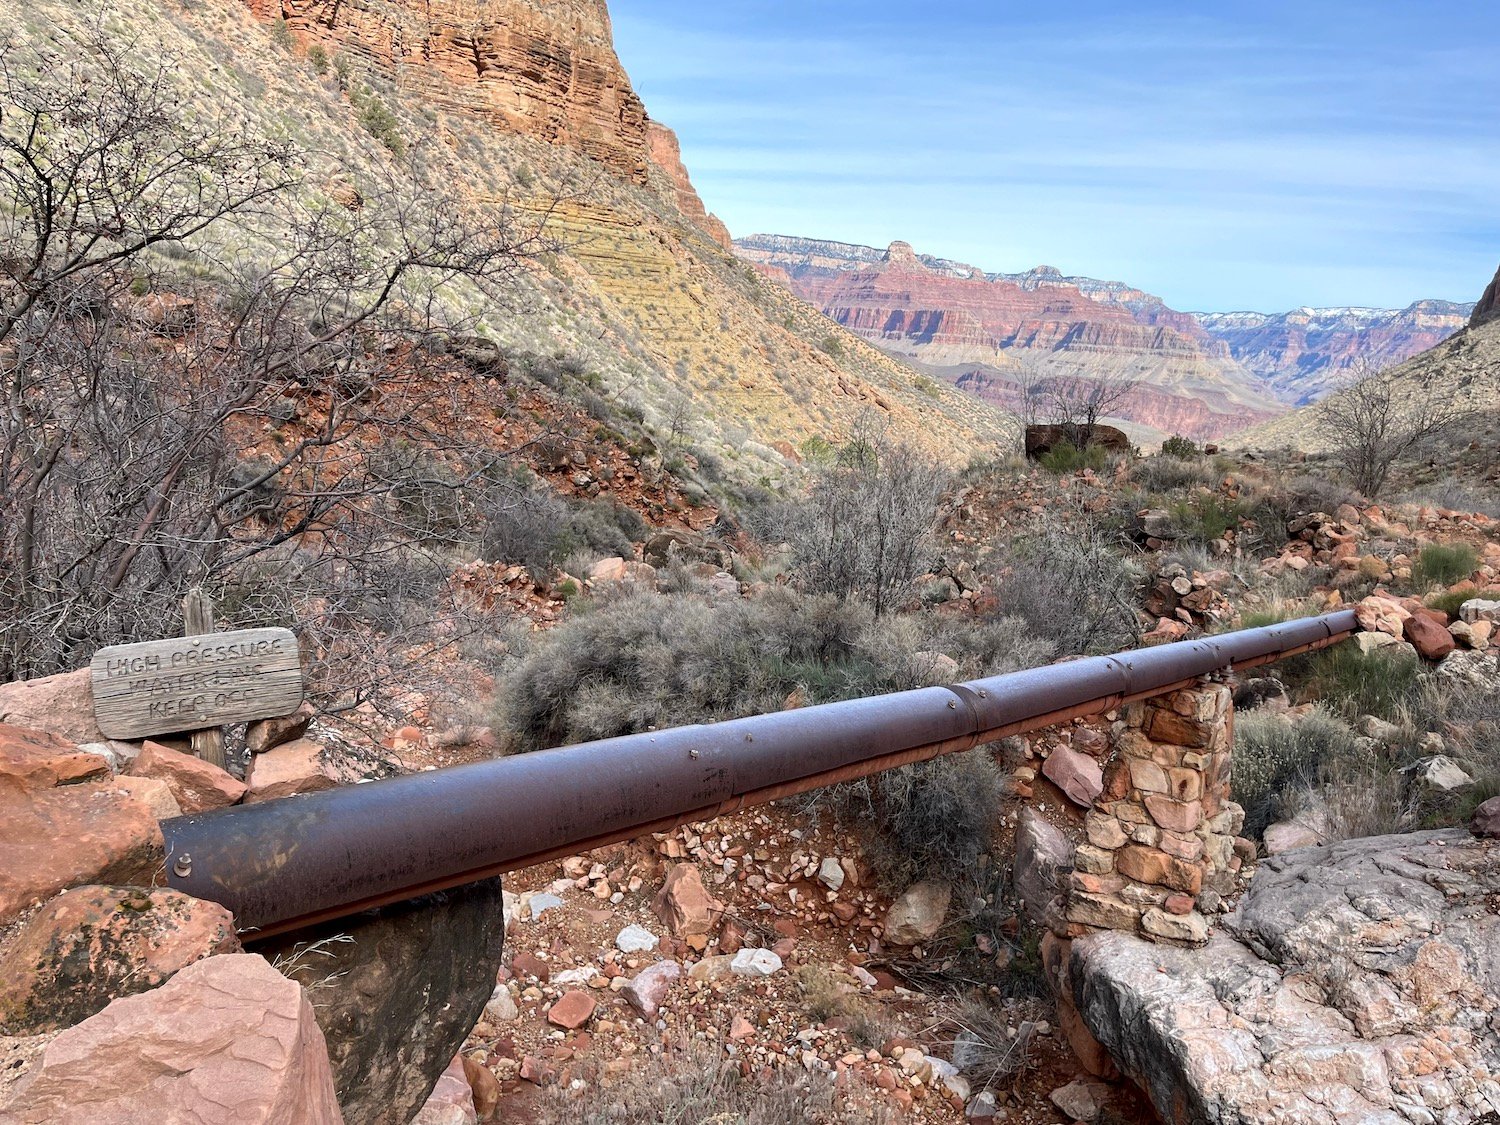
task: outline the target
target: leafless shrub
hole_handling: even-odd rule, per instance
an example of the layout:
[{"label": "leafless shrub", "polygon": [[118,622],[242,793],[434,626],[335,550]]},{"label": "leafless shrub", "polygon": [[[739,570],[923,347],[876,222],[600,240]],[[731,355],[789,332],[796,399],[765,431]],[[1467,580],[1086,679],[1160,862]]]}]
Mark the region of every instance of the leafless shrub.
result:
[{"label": "leafless shrub", "polygon": [[[159,634],[190,586],[217,588],[249,605],[251,583],[303,591],[304,629],[346,615],[373,583],[435,565],[463,515],[452,496],[492,469],[504,451],[474,456],[453,430],[460,404],[433,393],[430,338],[453,331],[441,295],[455,281],[496,294],[548,243],[538,222],[521,222],[503,206],[482,213],[432,193],[368,183],[358,211],[308,199],[298,188],[301,160],[289,147],[250,140],[254,132],[235,120],[203,118],[182,106],[172,62],[148,67],[100,31],[76,58],[0,56],[0,367],[0,680],[76,667],[100,645]],[[175,247],[194,268],[171,277],[168,292],[145,295],[146,249]],[[375,456],[396,438],[429,459]],[[267,427],[274,433],[252,460],[239,453]]]},{"label": "leafless shrub", "polygon": [[879,436],[861,433],[841,452],[835,463],[816,476],[808,499],[783,507],[779,535],[793,546],[798,581],[809,591],[865,599],[878,616],[903,604],[913,580],[931,565],[930,553],[940,518],[939,503],[950,481],[946,469],[915,451]]},{"label": "leafless shrub", "polygon": [[1024,619],[1035,635],[1052,640],[1060,653],[1075,654],[1118,650],[1135,644],[1141,632],[1135,604],[1141,576],[1119,552],[1110,534],[1089,514],[1078,512],[1051,522],[1044,530],[1007,546],[999,560],[1002,572],[995,588],[1002,613]]},{"label": "leafless shrub", "polygon": [[1336,451],[1357,490],[1371,498],[1379,497],[1395,464],[1450,428],[1464,414],[1442,387],[1423,385],[1404,389],[1386,373],[1372,370],[1361,360],[1356,365],[1355,382],[1321,402],[1317,409],[1317,430]]}]

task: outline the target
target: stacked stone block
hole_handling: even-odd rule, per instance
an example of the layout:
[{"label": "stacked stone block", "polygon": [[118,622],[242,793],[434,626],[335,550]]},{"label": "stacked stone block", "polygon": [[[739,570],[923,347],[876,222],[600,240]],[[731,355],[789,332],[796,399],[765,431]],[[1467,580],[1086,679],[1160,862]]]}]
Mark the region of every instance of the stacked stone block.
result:
[{"label": "stacked stone block", "polygon": [[1232,712],[1230,688],[1223,684],[1203,684],[1130,706],[1104,775],[1104,789],[1086,818],[1087,843],[1079,845],[1064,904],[1062,937],[1074,937],[1098,928],[1131,932],[1149,940],[1196,944],[1208,939],[1207,915],[1216,912],[1233,886],[1242,861],[1235,842],[1243,824],[1243,810],[1229,799]]}]

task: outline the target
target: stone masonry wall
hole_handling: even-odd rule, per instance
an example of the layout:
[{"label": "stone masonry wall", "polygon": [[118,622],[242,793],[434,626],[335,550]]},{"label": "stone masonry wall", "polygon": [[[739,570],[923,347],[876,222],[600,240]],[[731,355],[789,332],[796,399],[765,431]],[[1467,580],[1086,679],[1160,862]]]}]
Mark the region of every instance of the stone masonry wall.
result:
[{"label": "stone masonry wall", "polygon": [[1243,809],[1229,799],[1232,711],[1230,687],[1219,683],[1207,683],[1129,706],[1104,779],[1104,789],[1085,819],[1088,843],[1079,845],[1064,904],[1061,937],[1075,937],[1099,929],[1131,932],[1149,940],[1194,945],[1208,940],[1208,917],[1224,909],[1223,897],[1232,891],[1248,845],[1237,841],[1244,819]]}]

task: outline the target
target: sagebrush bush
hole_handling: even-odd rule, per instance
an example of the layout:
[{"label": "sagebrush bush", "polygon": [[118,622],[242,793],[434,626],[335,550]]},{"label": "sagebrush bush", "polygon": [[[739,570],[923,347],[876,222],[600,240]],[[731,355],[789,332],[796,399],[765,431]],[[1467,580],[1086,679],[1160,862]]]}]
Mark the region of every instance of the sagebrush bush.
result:
[{"label": "sagebrush bush", "polygon": [[1415,589],[1423,591],[1435,586],[1450,586],[1469,578],[1479,564],[1478,553],[1468,544],[1431,544],[1422,548],[1412,569],[1412,584]]},{"label": "sagebrush bush", "polygon": [[1134,646],[1140,635],[1140,622],[1135,607],[1142,576],[1132,563],[1119,553],[1109,534],[1092,518],[1079,514],[1077,518],[1050,525],[1046,530],[1008,545],[997,562],[1004,566],[995,586],[1001,614],[1023,618],[1036,636],[1052,642],[1060,654],[1073,655],[1110,652]]},{"label": "sagebrush bush", "polygon": [[1295,721],[1282,714],[1264,711],[1248,711],[1235,716],[1231,779],[1232,797],[1245,809],[1244,835],[1259,840],[1267,826],[1294,812],[1295,793],[1316,783],[1324,762],[1356,753],[1355,733],[1343,722],[1319,708]]},{"label": "sagebrush bush", "polygon": [[[951,652],[969,676],[997,674],[1041,663],[1052,653],[1015,620],[978,624],[926,616],[875,617],[870,607],[774,586],[752,600],[720,602],[687,593],[634,592],[581,605],[576,614],[545,634],[501,681],[496,726],[520,751],[780,710],[793,702],[818,703],[926,686],[941,676],[940,665],[921,653]],[[824,808],[878,834],[869,851],[878,873],[892,884],[916,876],[954,877],[984,852],[998,811],[999,776],[986,754],[976,751],[898,770],[800,803],[811,812]]]}]

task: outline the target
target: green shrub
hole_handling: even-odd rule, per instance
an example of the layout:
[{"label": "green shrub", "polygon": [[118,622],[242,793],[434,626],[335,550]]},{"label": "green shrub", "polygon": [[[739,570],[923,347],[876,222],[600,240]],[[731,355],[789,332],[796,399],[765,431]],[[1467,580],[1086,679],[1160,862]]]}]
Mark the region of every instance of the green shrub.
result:
[{"label": "green shrub", "polygon": [[314,43],[308,48],[307,57],[315,73],[321,75],[326,73],[329,67],[329,56],[323,45],[319,43]]},{"label": "green shrub", "polygon": [[359,124],[372,136],[396,156],[402,156],[406,149],[405,140],[401,133],[399,120],[380,97],[367,87],[354,91],[351,95],[351,101],[355,108]]},{"label": "green shrub", "polygon": [[1479,558],[1474,549],[1466,544],[1433,544],[1423,547],[1412,570],[1412,584],[1416,590],[1425,590],[1435,586],[1450,586],[1469,578],[1479,564]]},{"label": "green shrub", "polygon": [[[1131,480],[1144,492],[1150,494],[1169,494],[1192,488],[1216,488],[1222,479],[1222,475],[1212,463],[1199,458],[1186,460],[1168,456],[1154,456],[1140,459],[1131,468]],[[1131,504],[1131,511],[1156,504],[1143,501]]]},{"label": "green shrub", "polygon": [[1238,530],[1247,513],[1245,503],[1239,499],[1228,497],[1218,493],[1199,493],[1189,498],[1173,502],[1167,508],[1173,523],[1183,531],[1186,540],[1205,544],[1224,537],[1226,532]]},{"label": "green shrub", "polygon": [[1295,790],[1313,785],[1317,780],[1322,762],[1355,753],[1355,735],[1349,727],[1320,708],[1295,721],[1274,712],[1254,710],[1235,716],[1231,779],[1233,798],[1245,809],[1244,835],[1259,840],[1269,824],[1292,814]]},{"label": "green shrub", "polygon": [[1483,588],[1466,587],[1453,591],[1445,591],[1429,595],[1425,600],[1425,604],[1430,608],[1438,610],[1453,618],[1457,616],[1459,610],[1464,603],[1472,599],[1500,600],[1500,587]]},{"label": "green shrub", "polygon": [[1370,714],[1391,722],[1401,722],[1417,704],[1422,685],[1421,661],[1407,651],[1391,652],[1379,649],[1366,654],[1350,641],[1310,655],[1301,692],[1304,698],[1321,700],[1349,717]]},{"label": "green shrub", "polygon": [[1160,453],[1165,456],[1180,459],[1196,458],[1200,452],[1199,447],[1190,439],[1174,434],[1162,443]]},{"label": "green shrub", "polygon": [[824,338],[821,342],[819,346],[822,351],[832,357],[839,358],[843,356],[845,351],[843,343],[836,337],[831,335]]},{"label": "green shrub", "polygon": [[1101,470],[1109,463],[1108,451],[1102,446],[1092,445],[1081,448],[1069,442],[1061,442],[1040,456],[1038,462],[1044,469],[1059,475],[1086,469]]}]

